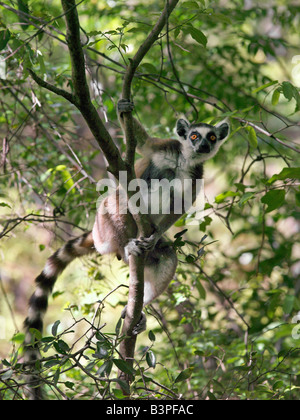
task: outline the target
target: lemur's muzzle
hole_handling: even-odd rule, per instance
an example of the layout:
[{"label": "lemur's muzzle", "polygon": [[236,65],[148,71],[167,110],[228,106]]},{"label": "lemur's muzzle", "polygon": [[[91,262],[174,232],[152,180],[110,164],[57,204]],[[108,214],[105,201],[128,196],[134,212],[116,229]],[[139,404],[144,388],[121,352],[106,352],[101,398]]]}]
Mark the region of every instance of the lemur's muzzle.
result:
[{"label": "lemur's muzzle", "polygon": [[209,143],[208,144],[207,140],[203,139],[200,145],[197,150],[197,153],[209,153],[211,150]]}]

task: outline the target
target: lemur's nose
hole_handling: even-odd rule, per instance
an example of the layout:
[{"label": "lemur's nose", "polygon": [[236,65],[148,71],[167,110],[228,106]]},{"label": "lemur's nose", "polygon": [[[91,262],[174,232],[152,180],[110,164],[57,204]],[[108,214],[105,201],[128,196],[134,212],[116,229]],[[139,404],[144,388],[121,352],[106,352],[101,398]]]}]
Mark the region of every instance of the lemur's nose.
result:
[{"label": "lemur's nose", "polygon": [[200,145],[197,150],[197,153],[209,153],[210,151],[210,146],[206,139],[203,139]]}]

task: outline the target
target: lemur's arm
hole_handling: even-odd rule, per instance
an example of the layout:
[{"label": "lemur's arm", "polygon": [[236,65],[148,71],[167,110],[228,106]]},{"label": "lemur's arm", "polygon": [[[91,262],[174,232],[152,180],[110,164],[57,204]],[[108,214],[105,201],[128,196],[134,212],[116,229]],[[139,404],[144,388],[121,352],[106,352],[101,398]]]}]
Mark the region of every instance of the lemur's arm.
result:
[{"label": "lemur's arm", "polygon": [[171,213],[166,215],[160,221],[158,226],[155,226],[155,229],[153,233],[150,237],[146,238],[140,238],[136,241],[136,245],[145,250],[150,251],[154,248],[156,244],[163,235],[168,231],[181,216],[180,214],[175,214]]},{"label": "lemur's arm", "polygon": [[[140,151],[150,137],[144,128],[136,118],[133,118],[134,132],[136,137],[138,150]],[[117,107],[118,117],[122,128],[124,133],[124,128],[123,113],[128,112],[132,112],[134,108],[134,106],[133,102],[128,101],[124,99],[120,99],[117,105]]]}]

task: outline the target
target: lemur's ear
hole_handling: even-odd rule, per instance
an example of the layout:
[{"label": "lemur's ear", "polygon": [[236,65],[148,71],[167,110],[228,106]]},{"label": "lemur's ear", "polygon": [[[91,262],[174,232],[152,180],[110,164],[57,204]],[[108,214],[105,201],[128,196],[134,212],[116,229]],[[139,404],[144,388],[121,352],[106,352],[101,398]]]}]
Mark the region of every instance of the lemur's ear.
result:
[{"label": "lemur's ear", "polygon": [[189,126],[189,122],[182,118],[178,120],[176,124],[176,131],[179,137],[180,137],[186,140],[190,124]]},{"label": "lemur's ear", "polygon": [[216,127],[218,135],[218,140],[222,140],[223,141],[229,136],[230,130],[230,126],[227,119],[225,119],[216,125]]}]

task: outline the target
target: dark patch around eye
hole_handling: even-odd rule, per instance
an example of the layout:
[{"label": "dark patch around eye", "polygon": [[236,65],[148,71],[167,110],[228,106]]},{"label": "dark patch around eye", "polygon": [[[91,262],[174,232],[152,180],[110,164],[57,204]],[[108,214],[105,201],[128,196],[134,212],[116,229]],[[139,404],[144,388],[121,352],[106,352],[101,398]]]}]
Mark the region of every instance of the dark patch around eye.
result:
[{"label": "dark patch around eye", "polygon": [[201,138],[200,134],[196,132],[190,134],[190,138],[193,142],[194,141],[198,139]]},{"label": "dark patch around eye", "polygon": [[211,132],[207,134],[207,139],[209,139],[211,141],[216,141],[217,139],[217,137],[215,133]]}]

